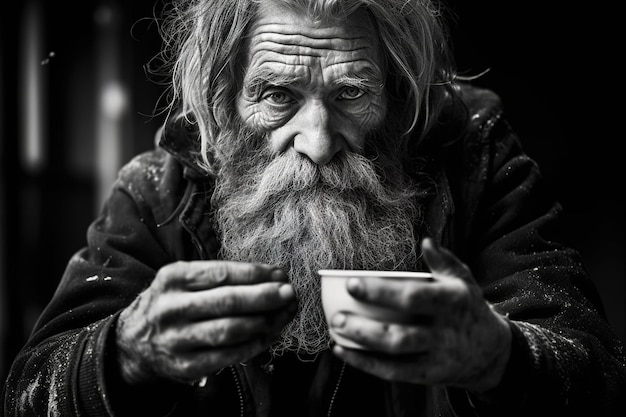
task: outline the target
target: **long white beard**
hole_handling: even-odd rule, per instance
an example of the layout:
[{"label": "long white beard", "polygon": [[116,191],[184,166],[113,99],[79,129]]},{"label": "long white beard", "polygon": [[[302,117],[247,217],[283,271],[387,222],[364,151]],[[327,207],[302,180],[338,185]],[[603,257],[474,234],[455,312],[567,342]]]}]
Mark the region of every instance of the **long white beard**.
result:
[{"label": "long white beard", "polygon": [[[362,156],[351,153],[340,153],[328,165],[318,166],[292,149],[279,155],[271,155],[264,145],[257,145],[257,149],[238,149],[236,163],[224,164],[212,200],[215,223],[221,238],[222,250],[221,256],[225,259],[278,265],[287,273],[299,300],[299,307],[295,318],[283,330],[281,337],[271,348],[272,354],[279,355],[287,351],[314,354],[328,348],[330,341],[320,299],[320,283],[317,270],[334,268],[353,269],[414,270],[418,261],[416,227],[421,215],[418,204],[418,192],[404,180],[399,163],[386,161],[385,178],[395,178],[393,182],[380,180],[375,163]],[[244,139],[239,143],[250,143]]]}]

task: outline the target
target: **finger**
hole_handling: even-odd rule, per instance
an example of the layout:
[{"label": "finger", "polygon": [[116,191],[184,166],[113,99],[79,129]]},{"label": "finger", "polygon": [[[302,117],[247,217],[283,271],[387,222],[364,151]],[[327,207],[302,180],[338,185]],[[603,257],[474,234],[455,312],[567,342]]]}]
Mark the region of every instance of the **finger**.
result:
[{"label": "finger", "polygon": [[421,383],[427,381],[427,372],[429,355],[425,354],[405,355],[397,356],[385,355],[364,350],[354,349],[348,349],[336,344],[332,349],[334,354],[342,360],[356,368],[385,380],[392,381],[400,381],[417,383]]},{"label": "finger", "polygon": [[422,252],[425,262],[435,277],[454,277],[464,279],[471,279],[471,274],[468,267],[450,251],[447,249],[438,245],[432,238],[424,238],[421,245]]},{"label": "finger", "polygon": [[404,324],[383,322],[352,314],[337,313],[331,320],[331,327],[333,331],[373,351],[396,355],[421,353],[430,350],[433,346],[430,327],[422,324]]},{"label": "finger", "polygon": [[271,265],[229,261],[193,261],[191,262],[177,262],[169,264],[160,269],[155,280],[165,288],[177,288],[195,291],[208,289],[226,285],[244,285],[270,281],[287,282],[287,276],[282,270]]},{"label": "finger", "polygon": [[228,316],[246,315],[263,313],[283,308],[296,301],[295,292],[290,284],[270,282],[250,285],[225,286],[202,291],[169,293],[167,297],[160,300],[157,309],[159,317],[165,321],[189,321]]},{"label": "finger", "polygon": [[426,280],[416,279],[406,280],[400,280],[385,278],[353,278],[347,281],[348,292],[354,297],[360,301],[404,312],[409,316],[417,316],[413,318],[424,320],[428,318],[419,316],[431,316],[438,313],[443,308],[445,303],[451,300],[456,300],[466,291],[463,281],[456,279],[438,278]]},{"label": "finger", "polygon": [[175,351],[180,352],[202,349],[230,347],[250,343],[258,338],[265,341],[274,339],[280,334],[280,330],[287,324],[291,317],[290,311],[282,311],[274,314],[219,318],[197,322],[182,326],[169,328],[161,337],[171,341],[168,345]]},{"label": "finger", "polygon": [[179,352],[196,351],[200,349],[232,347],[233,346],[256,339],[266,334],[268,330],[267,320],[261,316],[248,316],[244,317],[233,317],[213,319],[189,324],[184,326],[170,328],[162,334],[163,343],[167,345],[173,352]]}]

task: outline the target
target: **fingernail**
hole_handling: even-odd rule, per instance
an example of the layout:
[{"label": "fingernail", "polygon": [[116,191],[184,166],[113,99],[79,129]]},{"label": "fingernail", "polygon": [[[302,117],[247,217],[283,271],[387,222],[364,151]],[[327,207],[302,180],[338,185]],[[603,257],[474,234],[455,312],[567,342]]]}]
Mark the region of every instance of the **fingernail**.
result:
[{"label": "fingernail", "polygon": [[342,313],[337,313],[332,317],[331,322],[331,326],[334,328],[342,328],[344,325],[346,321],[346,315]]},{"label": "fingernail", "polygon": [[281,299],[286,300],[290,300],[294,298],[295,297],[295,293],[291,285],[289,284],[283,284],[279,286],[278,291],[281,298]]},{"label": "fingernail", "polygon": [[347,286],[348,292],[354,296],[358,296],[362,294],[363,290],[363,288],[361,280],[357,278],[350,278],[347,283]]},{"label": "fingernail", "polygon": [[271,272],[270,279],[273,281],[279,281],[277,282],[283,281],[287,281],[287,276],[285,272],[280,269],[275,269]]},{"label": "fingernail", "polygon": [[423,244],[429,245],[433,250],[437,250],[439,249],[439,245],[437,241],[434,239],[430,237],[425,237],[423,240]]}]

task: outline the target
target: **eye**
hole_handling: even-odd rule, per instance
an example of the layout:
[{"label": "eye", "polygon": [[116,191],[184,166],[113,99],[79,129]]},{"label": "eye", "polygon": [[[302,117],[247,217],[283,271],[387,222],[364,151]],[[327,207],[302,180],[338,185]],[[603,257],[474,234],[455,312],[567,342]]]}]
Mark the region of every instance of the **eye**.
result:
[{"label": "eye", "polygon": [[291,94],[286,89],[278,88],[270,88],[265,90],[261,96],[261,99],[268,102],[269,104],[278,105],[285,105],[293,103],[295,101]]},{"label": "eye", "polygon": [[338,97],[339,100],[355,100],[365,95],[366,93],[365,91],[359,88],[355,87],[345,87],[340,93]]}]

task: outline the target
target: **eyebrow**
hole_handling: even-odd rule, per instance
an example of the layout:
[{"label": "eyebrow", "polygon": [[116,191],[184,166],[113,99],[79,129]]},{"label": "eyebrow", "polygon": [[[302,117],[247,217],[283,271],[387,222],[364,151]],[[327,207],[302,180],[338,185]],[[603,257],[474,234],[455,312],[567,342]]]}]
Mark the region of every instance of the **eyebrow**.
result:
[{"label": "eyebrow", "polygon": [[268,85],[279,86],[287,86],[291,85],[300,86],[305,85],[308,80],[308,77],[283,74],[269,68],[264,67],[255,69],[245,77],[243,87],[246,94],[250,96],[256,96],[262,91],[263,87]]},{"label": "eyebrow", "polygon": [[348,86],[355,87],[377,93],[381,92],[384,87],[384,83],[381,72],[376,68],[368,65],[357,71],[342,75],[333,81],[331,85],[338,86]]},{"label": "eyebrow", "polygon": [[[266,67],[264,68],[257,68],[247,75],[244,81],[244,90],[247,95],[252,96],[256,96],[260,94],[264,87],[268,85],[277,86],[305,86],[310,80],[306,73],[300,75],[282,74],[272,69]],[[379,69],[370,65],[366,65],[355,71],[343,74],[331,82],[332,87],[345,86],[355,87],[375,93],[380,93],[384,88],[384,83],[381,73]]]}]

